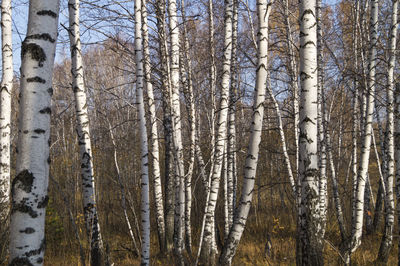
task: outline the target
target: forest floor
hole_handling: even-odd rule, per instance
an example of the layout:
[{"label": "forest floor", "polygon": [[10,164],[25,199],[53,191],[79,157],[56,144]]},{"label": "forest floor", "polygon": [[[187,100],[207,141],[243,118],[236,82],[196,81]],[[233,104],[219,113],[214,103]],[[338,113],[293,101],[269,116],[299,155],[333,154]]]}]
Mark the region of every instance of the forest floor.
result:
[{"label": "forest floor", "polygon": [[[232,265],[295,265],[295,257],[296,243],[295,239],[296,233],[294,218],[287,210],[275,210],[276,216],[259,211],[257,213],[253,208],[242,239]],[[112,260],[117,265],[140,265],[140,258],[134,256],[129,247],[131,246],[128,235],[117,234],[119,235],[106,236]],[[352,265],[376,265],[375,260],[378,252],[382,233],[375,233],[375,234],[363,237],[362,246],[352,255]],[[325,265],[341,265],[341,260],[337,248],[340,241],[340,236],[336,224],[335,216],[329,216],[326,231],[326,243],[324,249],[324,253]],[[67,249],[63,249],[59,246],[53,246],[52,242],[46,252],[45,265],[56,265],[61,266],[80,265],[78,254],[78,249],[73,252]],[[174,265],[173,258],[158,253],[158,246],[155,244],[151,246],[151,265]],[[389,260],[387,265],[397,265],[397,246],[398,237],[395,236],[393,246]],[[265,251],[266,237],[269,233],[272,244],[272,249],[269,256],[265,256]],[[152,243],[158,243],[156,234],[152,234]],[[193,241],[194,245],[198,242],[198,235],[196,234]],[[194,248],[194,252],[197,252],[197,248]]]}]

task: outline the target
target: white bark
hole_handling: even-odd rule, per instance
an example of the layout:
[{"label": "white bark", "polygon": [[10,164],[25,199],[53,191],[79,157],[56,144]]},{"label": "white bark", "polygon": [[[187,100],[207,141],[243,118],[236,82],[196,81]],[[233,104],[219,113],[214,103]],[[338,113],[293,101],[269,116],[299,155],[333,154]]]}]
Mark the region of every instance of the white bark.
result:
[{"label": "white bark", "polygon": [[11,98],[13,78],[13,67],[12,44],[12,31],[11,8],[11,0],[2,0],[1,7],[1,15],[2,61],[2,78],[0,88],[0,97],[1,101],[0,108],[0,221],[4,224],[9,224],[6,221],[9,211],[10,197],[10,148],[11,114]]},{"label": "white bark", "polygon": [[322,13],[321,8],[322,2],[321,0],[317,0],[316,12],[317,12],[317,53],[318,76],[318,109],[317,121],[318,135],[318,148],[319,156],[318,154],[320,175],[319,178],[319,204],[321,219],[321,241],[323,237],[324,237],[327,217],[327,206],[328,202],[327,185],[327,178],[326,171],[327,161],[326,146],[325,131],[327,127],[324,114],[326,110],[324,87],[324,77],[323,54],[323,49],[322,45],[323,41],[322,30]]},{"label": "white bark", "polygon": [[[325,129],[326,143],[326,147],[327,159],[328,159],[331,172],[332,186],[333,197],[335,205],[336,213],[337,218],[340,232],[342,241],[346,240],[347,235],[346,226],[343,213],[342,206],[339,193],[338,182],[336,174],[336,171],[333,159],[332,147],[330,135],[330,130],[328,126],[326,126]],[[324,119],[327,125],[328,120],[328,116],[326,112],[324,113],[325,117]]]},{"label": "white bark", "polygon": [[394,167],[394,113],[394,74],[396,55],[397,32],[398,24],[398,10],[399,0],[392,0],[392,16],[391,29],[389,53],[388,77],[387,98],[387,152],[386,156],[387,160],[387,166],[385,188],[386,191],[385,196],[385,228],[381,244],[378,255],[378,261],[387,262],[392,245],[394,220],[394,202],[393,189]]},{"label": "white bark", "polygon": [[[398,222],[400,222],[400,203],[399,205],[400,199],[400,144],[399,146],[400,140],[400,120],[396,118],[395,123],[395,133],[394,131],[395,137],[395,168],[395,174],[396,182],[395,186],[396,190],[396,196],[397,204],[396,209]],[[395,109],[397,118],[400,112],[400,84],[398,83],[396,84],[395,93]],[[400,260],[400,241],[399,239],[398,244],[399,249],[398,254],[398,260]],[[398,229],[399,233],[400,229]]]},{"label": "white bark", "polygon": [[300,217],[297,262],[298,265],[323,265],[322,250],[323,246],[321,230],[322,223],[319,206],[319,176],[317,138],[318,132],[317,127],[318,101],[317,96],[318,92],[317,61],[317,41],[316,8],[316,0],[302,0],[300,3],[300,16],[301,20],[300,29],[300,78],[301,82],[300,105],[299,164],[299,177],[301,181],[301,200],[299,213]]},{"label": "white bark", "polygon": [[282,149],[288,174],[290,183],[293,193],[293,195],[296,195],[296,185],[290,161],[290,158],[288,153],[286,144],[286,140],[283,127],[282,117],[279,105],[270,87],[268,86],[267,90],[274,104],[274,106],[277,116],[278,128],[282,145]]},{"label": "white bark", "polygon": [[268,23],[273,1],[261,0],[257,0],[257,7],[259,23],[258,42],[258,60],[256,72],[256,81],[254,97],[252,122],[251,129],[251,133],[248,148],[248,152],[245,164],[244,171],[243,187],[239,204],[235,212],[233,223],[226,241],[219,261],[221,265],[230,265],[237,248],[245,227],[251,204],[254,188],[259,151],[259,145],[261,141],[262,126],[264,111],[265,92],[267,84],[268,70]]},{"label": "white bark", "polygon": [[372,127],[372,123],[374,107],[375,88],[376,56],[376,50],[378,26],[378,0],[371,0],[370,42],[368,73],[368,91],[366,111],[365,122],[363,126],[364,134],[358,176],[356,200],[353,220],[352,221],[352,238],[348,252],[351,254],[353,252],[358,248],[361,243],[361,241],[364,213],[364,195],[367,178],[371,141]]},{"label": "white bark", "polygon": [[181,125],[180,102],[179,79],[179,33],[177,13],[177,5],[176,0],[170,0],[168,4],[169,24],[171,48],[171,59],[170,63],[171,73],[171,96],[173,136],[175,165],[176,169],[175,186],[175,222],[174,220],[175,227],[174,248],[177,255],[181,257],[183,247],[184,229],[185,198],[184,183],[183,145],[182,142]]},{"label": "white bark", "polygon": [[43,265],[45,244],[44,233],[46,207],[48,200],[47,192],[50,160],[49,156],[51,99],[52,91],[52,74],[57,35],[59,1],[49,0],[30,0],[27,36],[22,44],[21,55],[22,64],[21,69],[21,91],[18,126],[19,130],[17,146],[18,150],[16,168],[16,176],[13,180],[11,189],[12,199],[12,204],[10,230],[10,265]]},{"label": "white bark", "polygon": [[233,213],[235,208],[236,186],[237,175],[236,154],[236,108],[238,85],[237,79],[238,73],[237,51],[238,19],[238,0],[233,0],[233,7],[232,30],[232,52],[231,75],[230,98],[228,116],[229,116],[228,129],[227,150],[226,154],[227,158],[227,166],[226,164],[227,172],[227,200],[228,228],[232,225],[233,219]]},{"label": "white bark", "polygon": [[173,161],[172,152],[172,122],[171,113],[170,90],[170,75],[166,43],[167,43],[165,24],[165,0],[157,0],[157,4],[155,5],[157,20],[157,27],[160,64],[162,95],[163,114],[164,118],[163,121],[165,145],[165,166],[164,170],[165,174],[165,228],[166,250],[171,251],[173,244],[174,210],[173,206],[174,198],[174,182],[174,172],[172,168]]},{"label": "white bark", "polygon": [[141,261],[141,265],[150,265],[150,209],[149,186],[148,161],[148,154],[147,131],[146,126],[144,104],[143,97],[144,81],[143,58],[143,50],[142,42],[143,38],[142,33],[142,0],[135,0],[135,48],[136,70],[136,99],[138,111],[138,115],[141,147],[141,216],[142,226],[141,230],[142,238]]},{"label": "white bark", "polygon": [[[361,84],[358,81],[357,75],[355,75],[353,85],[354,92],[353,99],[352,121],[353,125],[352,132],[352,192],[353,190],[352,197],[352,204],[355,204],[355,193],[357,185],[357,169],[358,157],[357,146],[358,148],[357,141],[357,137],[358,135],[357,128],[359,124],[359,105],[358,100],[359,94],[358,84]],[[355,21],[353,27],[353,46],[355,71],[353,72],[358,73],[359,68],[358,65],[358,32],[357,28],[359,16],[359,1],[357,0],[355,4],[354,11],[354,17]]]},{"label": "white bark", "polygon": [[292,91],[293,102],[294,122],[294,126],[295,152],[295,168],[296,176],[298,176],[299,149],[299,144],[298,140],[299,136],[299,91],[297,66],[296,61],[296,57],[294,51],[294,46],[292,34],[291,29],[289,11],[289,0],[285,0],[284,14],[285,16],[286,37],[286,41],[288,52],[288,61],[287,65],[290,78],[290,84]]},{"label": "white bark", "polygon": [[196,119],[194,99],[193,91],[192,68],[192,64],[190,55],[187,25],[186,17],[185,12],[185,4],[183,0],[181,2],[181,9],[183,24],[183,49],[184,59],[182,63],[184,72],[188,74],[185,79],[183,74],[182,76],[182,80],[186,80],[185,84],[184,84],[185,96],[187,104],[189,129],[190,138],[188,167],[185,176],[185,246],[187,251],[191,256],[192,252],[191,247],[192,243],[191,230],[191,216],[192,194],[192,186],[191,188],[195,157],[196,133]]},{"label": "white bark", "polygon": [[79,0],[69,0],[68,4],[69,12],[69,33],[71,56],[71,62],[72,84],[75,100],[76,121],[80,158],[82,186],[84,213],[87,233],[90,240],[91,260],[91,264],[98,265],[102,262],[102,242],[100,228],[98,220],[96,204],[95,185],[93,164],[88,113],[86,92],[85,90],[83,64],[82,60],[79,25]]},{"label": "white bark", "polygon": [[117,148],[113,132],[113,127],[112,129],[111,124],[107,119],[109,126],[109,130],[111,141],[113,146],[114,154],[113,152],[114,159],[114,163],[117,175],[118,182],[120,187],[121,195],[121,206],[123,210],[124,214],[124,217],[128,228],[129,234],[132,240],[133,245],[136,252],[139,254],[139,250],[137,244],[133,231],[127,212],[126,204],[125,189],[121,177],[120,172],[117,155]]},{"label": "white bark", "polygon": [[159,242],[161,252],[165,252],[165,227],[164,218],[163,199],[160,168],[158,134],[154,95],[153,89],[153,85],[151,81],[151,70],[148,34],[147,15],[147,9],[146,0],[142,0],[142,20],[143,18],[142,29],[143,35],[144,67],[145,87],[147,92],[148,102],[150,130],[150,148],[152,164],[152,170],[154,189],[154,195],[156,219]]},{"label": "white bark", "polygon": [[[199,242],[199,246],[196,261],[196,266],[200,256],[201,252],[203,249],[203,240],[206,221],[208,219],[207,212],[210,196],[210,188],[211,180],[213,172],[214,165],[215,149],[215,120],[216,108],[215,104],[216,88],[216,69],[215,54],[214,31],[214,21],[213,4],[213,0],[208,1],[209,37],[210,61],[210,71],[209,76],[210,90],[211,108],[209,117],[210,131],[211,152],[210,155],[210,171],[207,179],[203,181],[205,185],[206,200],[205,211],[203,217],[202,225]],[[215,242],[213,231],[212,233],[212,241]],[[200,148],[197,149],[200,151]]]},{"label": "white bark", "polygon": [[233,10],[232,8],[233,4],[232,0],[225,0],[224,29],[224,48],[223,71],[221,86],[221,91],[220,108],[218,120],[218,126],[216,138],[215,155],[212,175],[210,187],[210,197],[207,206],[206,219],[203,240],[203,244],[201,252],[201,261],[205,263],[213,260],[211,253],[212,234],[213,222],[215,215],[216,204],[218,196],[222,166],[224,154],[224,150],[227,134],[228,102],[229,104],[229,88],[232,45],[232,14]]}]

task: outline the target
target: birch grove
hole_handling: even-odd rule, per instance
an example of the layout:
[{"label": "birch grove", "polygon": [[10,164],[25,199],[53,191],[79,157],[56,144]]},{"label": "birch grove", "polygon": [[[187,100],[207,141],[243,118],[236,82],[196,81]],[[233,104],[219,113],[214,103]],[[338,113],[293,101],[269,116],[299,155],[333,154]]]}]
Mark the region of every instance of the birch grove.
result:
[{"label": "birch grove", "polygon": [[[400,260],[398,249],[400,184],[400,79],[397,61],[399,0],[337,0],[333,1],[311,0],[292,1],[254,0],[195,1],[191,0],[80,1],[72,0],[61,10],[59,1],[34,0],[18,3],[4,0],[2,4],[2,76],[0,98],[0,264],[19,265],[293,265],[363,265],[368,264],[397,265]],[[21,52],[21,60],[14,55]]]}]

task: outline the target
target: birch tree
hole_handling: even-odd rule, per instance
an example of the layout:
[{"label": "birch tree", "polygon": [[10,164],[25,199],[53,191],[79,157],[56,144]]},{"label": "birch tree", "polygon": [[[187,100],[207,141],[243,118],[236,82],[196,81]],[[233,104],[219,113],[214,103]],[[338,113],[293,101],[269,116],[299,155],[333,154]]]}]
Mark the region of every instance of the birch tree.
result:
[{"label": "birch tree", "polygon": [[[399,138],[400,134],[400,123],[399,119],[395,119],[395,130],[394,132],[396,140],[395,151],[395,164],[396,170],[395,168],[396,185],[395,183],[396,191],[396,198],[397,202],[400,202],[400,145],[398,145],[398,143],[397,139]],[[398,83],[396,84],[395,93],[395,106],[396,116],[398,116],[400,112],[400,84]],[[398,223],[400,222],[400,204],[397,204],[396,208]],[[400,240],[398,240],[398,261],[400,261]],[[398,232],[400,232],[400,229],[398,229]]]},{"label": "birch tree", "polygon": [[151,81],[151,70],[148,34],[147,17],[147,11],[146,0],[142,0],[142,17],[143,21],[142,25],[143,39],[144,63],[143,61],[144,69],[145,86],[148,99],[148,103],[150,131],[150,147],[152,163],[152,171],[154,187],[154,195],[157,229],[160,248],[161,253],[166,251],[165,242],[165,227],[164,216],[163,199],[160,168],[159,155],[159,148],[158,137],[157,120],[155,108],[155,102],[154,98],[153,85]]},{"label": "birch tree", "polygon": [[196,129],[195,101],[193,93],[192,64],[190,55],[187,23],[184,0],[181,0],[181,9],[183,24],[183,43],[182,48],[184,56],[184,60],[181,61],[182,69],[186,74],[181,74],[184,85],[185,96],[187,103],[187,107],[190,139],[189,150],[189,157],[187,171],[185,175],[185,246],[187,251],[191,256],[192,252],[191,247],[192,246],[191,227],[192,189],[192,179],[194,168],[195,155]]},{"label": "birch tree", "polygon": [[163,120],[165,144],[165,170],[164,168],[165,176],[165,228],[166,250],[170,251],[173,245],[174,211],[173,205],[174,199],[174,169],[172,169],[173,160],[172,153],[172,126],[170,93],[170,74],[168,57],[165,18],[165,0],[157,0],[157,4],[155,5],[157,20],[157,30],[158,36],[160,64],[161,84],[162,90]]},{"label": "birch tree", "polygon": [[319,203],[321,219],[321,239],[324,237],[327,217],[327,204],[328,200],[327,187],[327,180],[326,169],[327,161],[325,131],[326,126],[325,119],[325,103],[324,82],[323,49],[322,42],[323,44],[322,27],[322,12],[321,8],[322,2],[321,0],[317,0],[316,12],[317,18],[317,60],[318,82],[317,88],[318,98],[318,113],[317,117],[318,141],[318,149],[319,169],[320,173],[319,180]]},{"label": "birch tree", "polygon": [[[209,114],[210,141],[211,143],[210,166],[210,171],[208,177],[204,179],[206,198],[206,202],[200,234],[198,251],[196,259],[196,266],[201,254],[201,252],[203,249],[203,243],[204,233],[206,222],[208,218],[207,213],[208,206],[210,198],[210,188],[212,175],[214,166],[215,148],[215,126],[216,104],[215,98],[216,94],[216,66],[215,53],[214,30],[214,19],[213,4],[213,0],[208,0],[208,16],[209,30],[208,34],[209,38],[210,60],[209,73],[209,81],[211,106]],[[203,158],[198,158],[201,153],[200,146],[197,149],[197,156],[199,161]],[[211,241],[214,242],[215,240],[214,231],[211,231]]]},{"label": "birch tree", "polygon": [[232,51],[231,74],[230,97],[228,115],[228,124],[227,155],[227,200],[228,222],[228,228],[232,225],[233,219],[233,212],[235,208],[235,199],[237,175],[236,170],[236,113],[237,91],[238,62],[237,49],[238,42],[237,38],[238,32],[238,0],[233,0],[232,34]]},{"label": "birch tree", "polygon": [[11,117],[11,98],[13,78],[13,66],[12,43],[12,31],[11,8],[11,0],[3,0],[1,4],[1,10],[2,54],[2,76],[0,92],[0,97],[1,101],[0,108],[0,210],[0,220],[2,224],[8,224],[7,218],[9,211],[9,207],[10,201],[9,197],[10,191],[10,149]]},{"label": "birch tree", "polygon": [[227,124],[228,112],[230,76],[232,45],[232,20],[233,4],[232,0],[225,0],[224,23],[224,46],[223,71],[221,85],[221,91],[220,108],[218,120],[218,126],[216,138],[214,163],[212,171],[212,175],[210,185],[210,195],[207,203],[207,207],[203,240],[200,257],[202,263],[204,264],[214,260],[211,250],[214,220],[215,212],[219,189],[222,166],[223,161],[225,144],[227,133]]},{"label": "birch tree", "polygon": [[394,164],[394,90],[394,74],[396,55],[397,29],[399,24],[398,21],[398,10],[399,0],[392,0],[392,16],[390,38],[388,74],[387,95],[387,130],[386,134],[388,142],[387,143],[387,151],[386,155],[387,161],[387,167],[385,185],[385,227],[378,255],[378,261],[384,262],[386,263],[388,259],[392,245],[394,220],[394,199],[393,192]]},{"label": "birch tree", "polygon": [[294,43],[291,28],[289,12],[289,0],[285,0],[284,5],[285,24],[286,34],[286,42],[288,53],[288,62],[287,64],[290,81],[290,85],[292,90],[293,100],[294,126],[293,124],[294,129],[295,149],[295,170],[298,176],[299,146],[298,142],[299,134],[299,92],[298,77],[298,73],[294,48]]},{"label": "birch tree", "polygon": [[299,176],[301,183],[301,193],[299,229],[298,247],[297,262],[298,265],[323,265],[323,260],[322,253],[323,245],[321,231],[322,221],[319,206],[319,179],[317,143],[317,137],[318,133],[317,128],[318,102],[317,96],[318,92],[317,53],[317,33],[316,0],[302,0],[300,3],[300,76],[301,83],[300,104],[299,163]]},{"label": "birch tree", "polygon": [[144,103],[143,98],[144,80],[143,57],[143,45],[142,24],[142,0],[135,0],[135,50],[136,72],[136,101],[138,110],[138,114],[141,149],[141,216],[142,226],[141,230],[142,238],[141,261],[141,265],[150,265],[150,210],[149,187],[148,162],[148,152],[147,133],[145,117]]},{"label": "birch tree", "polygon": [[185,201],[184,177],[183,150],[181,127],[180,95],[179,86],[179,33],[177,13],[177,5],[176,0],[170,0],[168,3],[169,25],[170,32],[171,52],[171,59],[170,63],[171,73],[171,109],[172,117],[174,156],[176,170],[175,183],[175,197],[174,244],[175,254],[181,259],[182,255],[184,232],[184,223]]},{"label": "birch tree", "polygon": [[90,135],[89,120],[87,104],[87,99],[84,81],[84,73],[80,38],[79,21],[79,9],[80,5],[79,0],[69,0],[68,4],[69,16],[69,33],[71,57],[72,86],[75,100],[76,122],[76,130],[78,137],[81,171],[84,214],[87,233],[90,241],[91,265],[101,265],[102,261],[102,241],[96,205],[95,183],[94,176],[93,159]]},{"label": "birch tree", "polygon": [[30,0],[27,34],[22,44],[21,51],[21,89],[18,128],[18,150],[16,168],[16,176],[13,180],[11,188],[12,202],[10,228],[10,265],[44,265],[45,237],[44,233],[46,210],[48,199],[47,193],[50,161],[49,155],[50,133],[51,96],[53,92],[52,85],[52,76],[57,34],[59,6],[59,1],[45,0]]},{"label": "birch tree", "polygon": [[368,171],[368,167],[371,143],[372,125],[374,105],[375,89],[376,56],[376,50],[378,26],[378,0],[371,0],[370,37],[369,59],[368,70],[368,95],[366,101],[366,108],[365,123],[363,123],[363,138],[359,169],[357,179],[357,186],[355,204],[353,205],[352,230],[352,234],[350,242],[344,255],[345,262],[350,264],[350,255],[360,246],[362,233],[364,213],[364,197]]},{"label": "birch tree", "polygon": [[233,224],[224,245],[219,261],[221,265],[231,265],[232,261],[244,230],[251,204],[254,188],[259,150],[259,145],[261,141],[262,126],[264,111],[264,105],[267,82],[268,72],[268,26],[269,16],[271,12],[271,7],[274,1],[257,0],[257,8],[259,24],[258,41],[258,49],[256,75],[256,80],[254,96],[253,111],[251,129],[251,134],[248,147],[248,152],[245,163],[243,184],[241,196],[239,203],[234,215]]}]

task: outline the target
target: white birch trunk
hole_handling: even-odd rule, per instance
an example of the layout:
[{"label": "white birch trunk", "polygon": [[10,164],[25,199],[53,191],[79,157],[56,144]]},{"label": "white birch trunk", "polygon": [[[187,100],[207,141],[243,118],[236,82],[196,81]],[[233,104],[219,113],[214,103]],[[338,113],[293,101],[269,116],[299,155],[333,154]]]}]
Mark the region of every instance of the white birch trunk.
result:
[{"label": "white birch trunk", "polygon": [[292,91],[293,99],[294,124],[295,153],[295,168],[296,176],[298,176],[299,149],[299,144],[298,140],[299,136],[299,96],[298,75],[297,70],[296,57],[294,51],[294,44],[292,35],[291,31],[289,7],[289,0],[285,0],[284,14],[285,14],[286,39],[288,53],[288,71],[290,78],[290,82]]},{"label": "white birch trunk", "polygon": [[387,151],[386,155],[387,161],[387,166],[385,188],[386,191],[385,196],[385,227],[378,255],[378,261],[384,262],[386,263],[388,259],[392,245],[394,220],[394,199],[393,192],[394,164],[394,110],[394,74],[396,55],[397,32],[398,24],[398,10],[399,0],[392,0],[392,16],[391,29],[389,53],[390,55],[388,69],[387,105]]},{"label": "white birch trunk", "polygon": [[185,246],[187,251],[191,256],[192,252],[191,245],[192,245],[191,228],[191,216],[192,194],[192,179],[194,167],[195,156],[196,134],[196,119],[194,99],[193,91],[192,68],[192,64],[190,55],[190,51],[187,28],[187,24],[185,12],[185,4],[184,0],[181,0],[181,9],[183,24],[183,36],[184,42],[183,44],[184,62],[182,63],[184,72],[187,73],[186,81],[187,81],[184,87],[187,104],[188,114],[188,119],[190,136],[189,155],[188,166],[187,171],[185,175]]},{"label": "white birch trunk", "polygon": [[142,0],[142,29],[143,35],[144,67],[145,87],[147,92],[150,129],[150,146],[152,165],[153,166],[152,171],[154,187],[154,195],[156,219],[159,243],[161,252],[166,252],[165,241],[165,227],[164,218],[163,199],[160,168],[158,134],[154,95],[153,89],[153,85],[151,81],[151,70],[150,59],[147,14],[147,9],[146,0]]},{"label": "white birch trunk", "polygon": [[325,117],[324,119],[326,123],[325,131],[326,141],[326,147],[327,159],[328,159],[331,172],[332,186],[333,197],[335,205],[336,213],[337,218],[340,232],[342,241],[346,240],[347,234],[346,228],[346,224],[344,218],[339,192],[338,184],[335,167],[333,159],[332,148],[330,134],[330,130],[328,126],[327,127],[328,117],[326,111],[324,115]]},{"label": "white birch trunk", "polygon": [[300,30],[300,78],[301,82],[300,105],[299,164],[299,177],[301,181],[301,200],[299,213],[300,217],[299,223],[300,228],[299,232],[297,262],[298,265],[323,265],[322,250],[323,246],[321,230],[322,222],[319,206],[320,199],[319,192],[319,172],[318,161],[319,161],[317,148],[318,140],[317,120],[318,110],[318,101],[317,96],[318,92],[317,59],[317,35],[316,0],[302,0],[300,3],[300,15],[301,19]]},{"label": "white birch trunk", "polygon": [[200,258],[202,263],[206,263],[213,260],[211,247],[212,241],[213,222],[215,215],[216,204],[218,196],[220,181],[222,166],[224,155],[224,150],[227,134],[227,123],[228,113],[230,72],[232,45],[232,14],[233,10],[232,8],[233,4],[232,0],[225,0],[224,29],[224,48],[223,71],[221,86],[221,91],[220,108],[218,120],[218,126],[216,138],[215,155],[212,175],[210,187],[210,195],[207,207],[205,227],[203,238],[203,244]]},{"label": "white birch trunk", "polygon": [[19,112],[18,133],[16,176],[13,180],[11,188],[12,200],[10,231],[10,265],[44,265],[45,237],[44,233],[46,209],[48,198],[47,194],[50,158],[49,157],[51,100],[52,90],[52,74],[56,44],[59,7],[59,1],[49,0],[31,0],[29,8],[28,30],[21,49],[21,91]]},{"label": "white birch trunk", "polygon": [[102,261],[102,242],[100,228],[98,220],[96,204],[95,186],[92,151],[91,146],[89,122],[86,92],[85,90],[83,64],[81,50],[79,23],[79,0],[69,0],[68,4],[69,12],[69,33],[71,56],[71,62],[72,84],[75,99],[76,125],[78,141],[79,146],[82,184],[84,214],[87,233],[90,239],[91,265],[100,265]]},{"label": "white birch trunk", "polygon": [[142,33],[142,0],[135,0],[135,48],[136,70],[136,99],[138,111],[138,115],[141,147],[141,216],[142,226],[141,230],[142,238],[141,261],[141,265],[150,265],[150,210],[149,187],[148,160],[148,152],[147,133],[145,117],[144,103],[143,98],[144,80],[143,57],[143,50],[142,42],[143,38]]},{"label": "white birch trunk", "polygon": [[328,202],[327,185],[327,180],[326,169],[327,161],[326,146],[325,131],[326,123],[324,114],[326,110],[324,88],[324,77],[323,54],[323,49],[322,45],[323,41],[322,30],[322,13],[321,8],[322,2],[321,0],[317,0],[316,13],[317,11],[317,49],[318,79],[318,114],[317,119],[318,135],[319,169],[320,173],[319,180],[319,194],[320,200],[319,204],[321,219],[321,242],[324,237],[327,217],[327,206]]},{"label": "white birch trunk", "polygon": [[124,214],[124,217],[128,228],[129,234],[132,240],[133,245],[136,252],[139,254],[139,250],[137,244],[133,231],[128,215],[126,205],[125,188],[121,179],[120,171],[118,162],[117,153],[117,148],[113,132],[113,127],[112,129],[111,124],[107,119],[109,126],[109,131],[111,140],[113,147],[114,153],[113,153],[115,169],[116,169],[118,182],[120,187],[121,195],[121,206],[123,210]]},{"label": "white birch trunk", "polygon": [[364,213],[364,195],[367,178],[371,141],[373,113],[374,109],[375,85],[376,59],[376,50],[378,26],[378,0],[371,0],[370,42],[368,73],[368,91],[365,121],[364,126],[363,124],[364,136],[362,146],[359,170],[358,172],[357,191],[354,209],[355,207],[354,214],[352,221],[352,236],[348,252],[349,254],[345,256],[346,262],[349,262],[351,253],[353,252],[360,246],[362,233]]},{"label": "white birch trunk", "polygon": [[[210,140],[211,144],[210,165],[210,171],[207,179],[205,179],[204,183],[207,184],[205,192],[206,194],[205,212],[204,212],[202,225],[199,242],[199,246],[196,261],[196,266],[199,259],[202,250],[203,240],[206,221],[208,219],[207,212],[210,196],[210,187],[213,170],[214,166],[215,148],[215,120],[216,108],[215,104],[216,88],[216,71],[215,54],[214,31],[214,21],[213,4],[213,0],[208,0],[209,37],[210,61],[210,73],[209,77],[210,89],[210,97],[211,101],[210,120],[209,122],[210,126]],[[215,240],[211,235],[213,243]],[[200,147],[198,150],[200,151]]]},{"label": "white birch trunk", "polygon": [[[354,75],[353,87],[354,91],[353,96],[352,124],[353,122],[352,129],[352,196],[351,200],[352,204],[352,208],[354,211],[355,198],[355,194],[357,186],[357,170],[358,158],[357,141],[358,131],[357,131],[359,123],[359,105],[358,100],[359,94],[359,90],[358,86],[360,83],[358,80],[357,75]],[[359,69],[358,64],[359,64],[358,59],[358,32],[357,27],[358,29],[359,11],[359,1],[357,0],[354,7],[354,17],[355,21],[353,27],[353,48],[355,68],[355,73],[358,73]]]},{"label": "white birch trunk", "polygon": [[170,0],[168,4],[169,24],[171,48],[171,59],[170,63],[171,73],[171,95],[172,117],[174,152],[173,150],[176,170],[175,185],[175,229],[174,246],[175,252],[180,259],[182,255],[184,232],[185,196],[184,182],[183,146],[182,142],[181,127],[180,101],[179,80],[179,33],[177,13],[177,5],[176,0]]},{"label": "white birch trunk", "polygon": [[165,10],[165,0],[157,0],[156,7],[155,5],[157,20],[157,27],[159,50],[161,79],[163,114],[164,118],[163,120],[165,144],[165,170],[164,168],[165,176],[165,231],[166,251],[171,251],[173,244],[174,210],[173,206],[174,198],[174,182],[173,177],[174,175],[172,167],[173,158],[171,154],[172,152],[172,120],[171,115],[170,92],[169,64],[168,61],[166,41]]},{"label": "white birch trunk", "polygon": [[228,227],[232,226],[233,218],[233,212],[235,208],[235,202],[234,202],[236,190],[235,184],[237,179],[236,164],[236,107],[238,86],[237,79],[238,72],[237,51],[238,19],[238,0],[233,0],[233,7],[232,30],[232,51],[231,74],[230,99],[228,115],[229,117],[228,127],[227,152],[226,157],[227,155],[227,205],[228,223]]},{"label": "white birch trunk", "polygon": [[[400,224],[400,203],[399,205],[400,199],[400,120],[396,118],[395,123],[395,133],[394,131],[395,137],[395,167],[396,185],[395,183],[396,192],[396,196],[397,204],[396,208],[398,224]],[[397,118],[400,112],[400,84],[398,83],[396,84],[395,93],[395,108],[396,116]],[[400,238],[398,241],[398,261],[400,261]],[[398,232],[400,232],[400,228],[399,227]]]},{"label": "white birch trunk", "polygon": [[[3,225],[7,225],[9,221],[6,221],[9,212],[10,198],[10,142],[11,124],[11,98],[13,79],[13,66],[12,43],[12,30],[11,7],[11,0],[2,0],[1,7],[1,14],[2,66],[2,76],[0,92],[0,97],[1,101],[0,108],[0,221]],[[4,226],[0,226],[1,229]]]},{"label": "white birch trunk", "polygon": [[254,97],[252,122],[251,127],[251,133],[248,148],[248,152],[245,164],[243,186],[240,200],[234,216],[233,224],[231,228],[227,239],[225,242],[219,261],[221,265],[231,265],[234,256],[244,230],[251,204],[254,188],[259,151],[259,145],[261,141],[262,126],[264,111],[265,92],[267,84],[268,70],[268,23],[273,1],[267,2],[267,0],[257,0],[257,7],[259,23],[258,42],[258,59],[256,73],[256,81]]},{"label": "white birch trunk", "polygon": [[282,149],[288,174],[290,183],[292,189],[293,195],[296,195],[296,185],[290,161],[290,158],[288,153],[286,144],[286,140],[283,127],[282,117],[279,105],[270,87],[268,86],[267,90],[274,104],[275,109],[277,116],[278,128],[282,145]]}]

